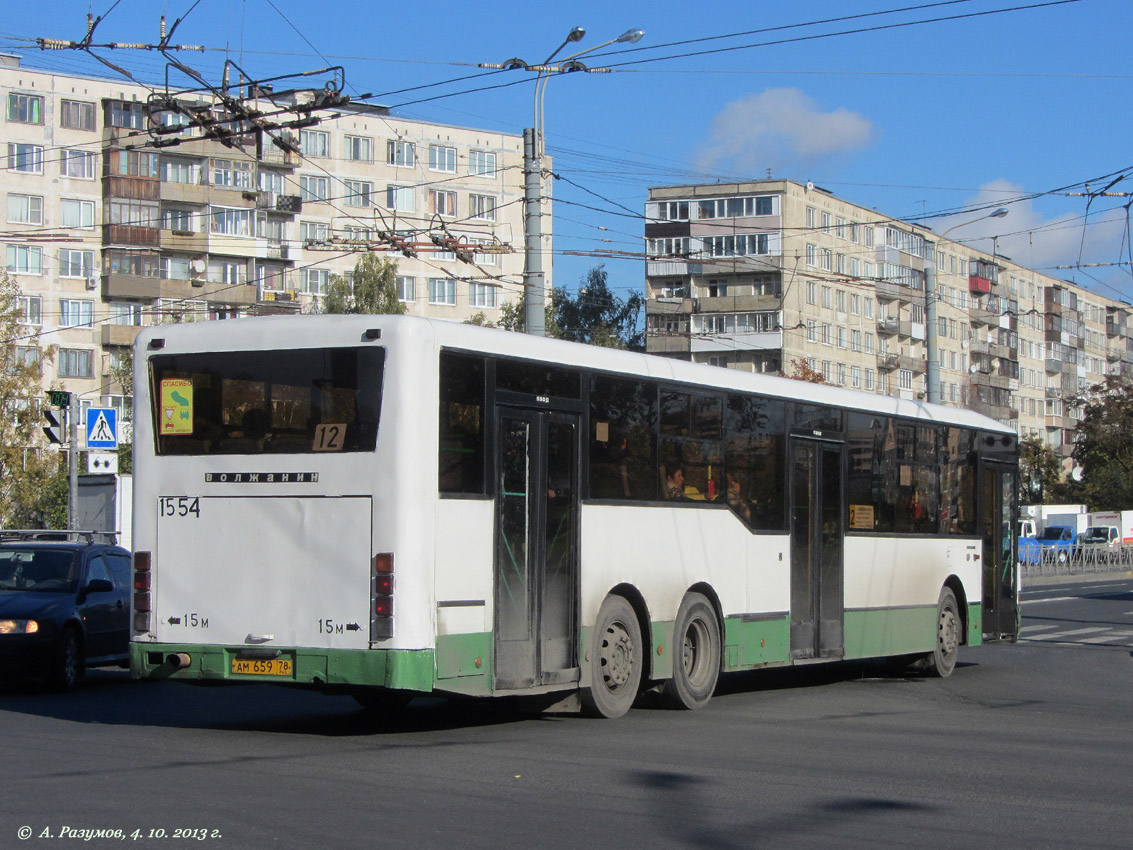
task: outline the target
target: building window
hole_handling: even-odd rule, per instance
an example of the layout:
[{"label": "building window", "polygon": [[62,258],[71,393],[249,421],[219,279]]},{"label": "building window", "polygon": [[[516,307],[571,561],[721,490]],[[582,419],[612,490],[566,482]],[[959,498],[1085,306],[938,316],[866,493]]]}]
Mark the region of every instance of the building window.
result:
[{"label": "building window", "polygon": [[247,162],[219,159],[212,159],[211,164],[213,177],[212,182],[215,187],[244,190],[251,190],[253,186],[251,163]]},{"label": "building window", "polygon": [[60,170],[61,176],[79,179],[90,180],[95,179],[97,154],[93,152],[63,149],[60,153]]},{"label": "building window", "polygon": [[96,130],[95,107],[93,103],[62,99],[60,103],[60,123],[63,128],[90,131]]},{"label": "building window", "polygon": [[318,222],[300,221],[300,240],[303,244],[314,242],[325,242],[328,238],[328,226],[326,223]]},{"label": "building window", "polygon": [[818,306],[818,284],[812,281],[806,283],[806,301],[808,305]]},{"label": "building window", "polygon": [[387,198],[386,207],[391,210],[402,212],[415,212],[415,192],[413,187],[403,187],[391,185],[387,187]]},{"label": "building window", "polygon": [[899,371],[899,385],[901,389],[911,390],[913,385],[913,371],[903,369]]},{"label": "building window", "polygon": [[807,243],[805,250],[805,261],[807,266],[813,267],[817,265],[817,247],[813,244]]},{"label": "building window", "polygon": [[828,346],[831,344],[831,325],[824,323],[821,326],[821,344]]},{"label": "building window", "polygon": [[411,303],[415,300],[415,280],[413,277],[399,276],[395,276],[395,285],[399,301]]},{"label": "building window", "polygon": [[92,378],[92,371],[91,366],[92,362],[91,351],[82,349],[59,349],[58,370],[59,378]]},{"label": "building window", "polygon": [[307,202],[324,202],[328,200],[329,196],[329,178],[324,176],[314,176],[300,175],[300,188],[301,200]]},{"label": "building window", "polygon": [[758,234],[715,236],[707,236],[703,238],[704,256],[713,257],[759,255],[765,255],[769,253],[769,236],[765,234]]},{"label": "building window", "polygon": [[301,270],[300,276],[301,290],[307,294],[316,295],[325,295],[329,286],[329,269],[306,268]]},{"label": "building window", "polygon": [[469,174],[475,176],[481,176],[490,177],[495,175],[496,169],[496,154],[491,152],[473,150],[469,152]]},{"label": "building window", "polygon": [[261,168],[258,174],[258,180],[257,185],[260,192],[271,192],[277,194],[285,194],[285,177],[283,173],[269,169]]},{"label": "building window", "polygon": [[181,209],[167,208],[162,210],[162,229],[167,230],[188,233],[194,232],[193,221],[193,216],[191,210]]},{"label": "building window", "polygon": [[428,197],[428,209],[429,213],[445,216],[457,216],[457,197],[456,192],[436,190],[429,190]]},{"label": "building window", "polygon": [[473,307],[480,307],[495,308],[497,305],[497,286],[477,283],[469,283],[469,304]]},{"label": "building window", "polygon": [[852,351],[861,351],[861,330],[852,330],[850,337],[850,346]]},{"label": "building window", "polygon": [[456,173],[456,149],[448,146],[431,145],[429,149],[429,170],[450,173]]},{"label": "building window", "polygon": [[661,201],[658,206],[658,217],[661,220],[680,221],[689,221],[690,206],[688,201]]},{"label": "building window", "polygon": [[875,374],[873,369],[865,369],[865,385],[864,389],[868,391],[873,391],[875,387]]},{"label": "building window", "polygon": [[861,366],[851,366],[851,386],[857,390],[861,387]]},{"label": "building window", "polygon": [[40,349],[34,346],[15,346],[14,366],[18,368],[21,367],[35,367],[40,361],[41,357],[41,353]]},{"label": "building window", "polygon": [[43,100],[42,96],[22,94],[11,92],[8,98],[8,110],[7,117],[9,121],[28,124],[44,124]]},{"label": "building window", "polygon": [[141,103],[116,101],[111,104],[111,125],[118,128],[137,129],[146,129],[146,119]]},{"label": "building window", "polygon": [[805,215],[806,225],[807,229],[814,229],[816,226],[816,215],[817,217],[816,208],[807,206]]},{"label": "building window", "polygon": [[208,267],[208,281],[232,285],[239,285],[246,284],[248,271],[246,262],[233,260],[210,260]]},{"label": "building window", "polygon": [[182,280],[186,281],[191,279],[191,263],[188,258],[178,257],[163,257],[161,260],[161,279]]},{"label": "building window", "polygon": [[810,343],[817,343],[817,322],[812,319],[808,319],[806,323],[806,340]]},{"label": "building window", "polygon": [[414,143],[398,139],[392,139],[387,141],[387,164],[397,167],[414,167],[416,163],[415,154],[415,147]]},{"label": "building window", "polygon": [[448,278],[430,278],[428,282],[429,304],[451,305],[456,305],[455,280]]},{"label": "building window", "polygon": [[109,306],[110,312],[110,323],[115,325],[138,326],[143,325],[143,310],[140,304],[133,302],[110,302]]},{"label": "building window", "polygon": [[210,207],[211,233],[238,236],[252,236],[252,210],[246,209],[215,207]]},{"label": "building window", "polygon": [[168,157],[163,157],[160,166],[161,181],[165,182],[192,185],[200,183],[200,163],[190,160]]},{"label": "building window", "polygon": [[95,206],[93,201],[70,199],[62,199],[60,203],[60,226],[70,228],[90,228],[94,226],[94,218]]},{"label": "building window", "polygon": [[345,189],[344,204],[348,206],[364,207],[368,207],[372,206],[372,197],[373,183],[364,181],[344,180]]},{"label": "building window", "polygon": [[70,299],[60,299],[60,327],[72,327],[89,326],[93,324],[93,301]]},{"label": "building window", "polygon": [[42,274],[42,248],[16,245],[7,245],[6,271],[23,274]]},{"label": "building window", "polygon": [[469,217],[473,219],[493,221],[496,219],[496,200],[494,196],[471,194],[469,198],[470,209],[469,210]]},{"label": "building window", "polygon": [[29,224],[43,224],[43,198],[39,196],[33,196],[9,193],[7,204],[7,222]]},{"label": "building window", "polygon": [[123,151],[119,152],[117,162],[117,175],[151,178],[159,178],[158,156],[156,153],[140,151]]},{"label": "building window", "polygon": [[358,136],[346,135],[344,140],[345,152],[345,159],[355,161],[372,162],[374,158],[373,151],[373,141],[371,138]]},{"label": "building window", "polygon": [[330,157],[330,134],[325,131],[301,129],[299,142],[300,152],[304,156],[325,157]]},{"label": "building window", "polygon": [[41,174],[43,170],[43,147],[35,144],[14,142],[8,144],[8,169],[15,172]]},{"label": "building window", "polygon": [[59,254],[59,273],[60,277],[80,278],[89,279],[93,277],[94,271],[94,252],[69,249],[62,249]]},{"label": "building window", "polygon": [[18,296],[18,322],[23,325],[40,326],[42,317],[41,304],[41,298],[38,296]]}]

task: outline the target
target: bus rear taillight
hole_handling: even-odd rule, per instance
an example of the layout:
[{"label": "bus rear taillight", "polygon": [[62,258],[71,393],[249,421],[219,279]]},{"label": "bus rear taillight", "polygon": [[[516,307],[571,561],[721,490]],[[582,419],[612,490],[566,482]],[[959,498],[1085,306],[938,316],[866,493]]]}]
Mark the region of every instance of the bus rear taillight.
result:
[{"label": "bus rear taillight", "polygon": [[134,594],[133,598],[134,618],[134,632],[146,632],[150,631],[151,615],[151,553],[147,551],[139,551],[134,554]]},{"label": "bus rear taillight", "polygon": [[371,583],[371,641],[388,639],[393,636],[393,598],[394,576],[394,557],[392,553],[380,553],[374,556]]}]

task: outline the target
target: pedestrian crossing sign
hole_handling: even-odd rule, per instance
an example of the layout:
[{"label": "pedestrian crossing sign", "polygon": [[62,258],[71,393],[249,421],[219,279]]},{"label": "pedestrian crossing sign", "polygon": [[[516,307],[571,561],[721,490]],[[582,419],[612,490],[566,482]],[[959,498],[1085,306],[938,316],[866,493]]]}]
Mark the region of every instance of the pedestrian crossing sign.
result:
[{"label": "pedestrian crossing sign", "polygon": [[114,408],[92,408],[87,409],[86,425],[87,429],[87,448],[92,449],[114,449],[118,447],[117,415],[118,411]]}]

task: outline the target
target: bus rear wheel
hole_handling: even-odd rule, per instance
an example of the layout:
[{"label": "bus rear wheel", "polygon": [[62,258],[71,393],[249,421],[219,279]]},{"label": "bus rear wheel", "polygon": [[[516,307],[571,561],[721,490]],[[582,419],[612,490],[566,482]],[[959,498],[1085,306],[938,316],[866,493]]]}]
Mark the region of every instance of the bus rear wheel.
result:
[{"label": "bus rear wheel", "polygon": [[706,597],[698,593],[690,593],[682,600],[674,626],[674,649],[678,656],[673,659],[673,675],[660,686],[661,701],[669,708],[694,710],[705,706],[713,694],[719,674],[721,655],[719,625],[715,611]]},{"label": "bus rear wheel", "polygon": [[926,657],[928,674],[941,678],[949,677],[955,668],[961,641],[962,623],[956,598],[952,590],[946,586],[941,592],[938,602],[936,621],[936,638],[934,651]]},{"label": "bus rear wheel", "polygon": [[589,654],[589,663],[591,667],[591,687],[581,692],[585,710],[594,717],[617,718],[628,712],[637,695],[641,680],[644,657],[641,632],[635,612],[627,600],[618,596],[608,596],[601,606],[594,631],[594,642]]}]

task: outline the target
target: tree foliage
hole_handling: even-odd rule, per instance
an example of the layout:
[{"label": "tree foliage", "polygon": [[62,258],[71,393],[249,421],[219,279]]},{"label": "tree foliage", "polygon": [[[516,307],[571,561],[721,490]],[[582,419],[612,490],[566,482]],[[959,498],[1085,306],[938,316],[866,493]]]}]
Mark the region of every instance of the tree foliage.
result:
[{"label": "tree foliage", "polygon": [[1019,478],[1020,502],[1030,504],[1041,504],[1054,503],[1061,500],[1065,488],[1062,483],[1062,464],[1057,454],[1041,437],[1027,436],[1019,440]]},{"label": "tree foliage", "polygon": [[38,527],[48,522],[59,526],[58,517],[50,516],[53,490],[52,481],[58,482],[61,470],[65,486],[65,472],[59,454],[49,448],[41,432],[40,404],[44,397],[42,388],[43,364],[54,359],[54,347],[41,347],[21,323],[20,291],[15,281],[0,269],[0,527]]},{"label": "tree foliage", "polygon": [[322,311],[328,314],[404,314],[407,308],[399,299],[396,286],[397,263],[393,260],[378,257],[375,253],[365,253],[358,258],[352,276],[352,283],[339,276],[332,276]]},{"label": "tree foliage", "polygon": [[1097,386],[1085,397],[1079,401],[1082,413],[1076,432],[1073,458],[1082,471],[1081,479],[1083,496],[1091,510],[1120,510],[1133,509],[1133,408],[1133,382],[1121,379],[1106,386]]},{"label": "tree foliage", "polygon": [[607,273],[602,264],[591,269],[580,283],[577,295],[573,296],[564,288],[554,288],[546,329],[546,336],[608,347],[640,351],[645,351],[645,334],[640,319],[644,306],[644,298],[636,292],[625,299],[618,297],[609,287]]},{"label": "tree foliage", "polygon": [[791,373],[784,376],[796,380],[814,383],[825,383],[825,379],[822,373],[810,368],[805,359],[796,359],[792,361],[792,369]]}]

